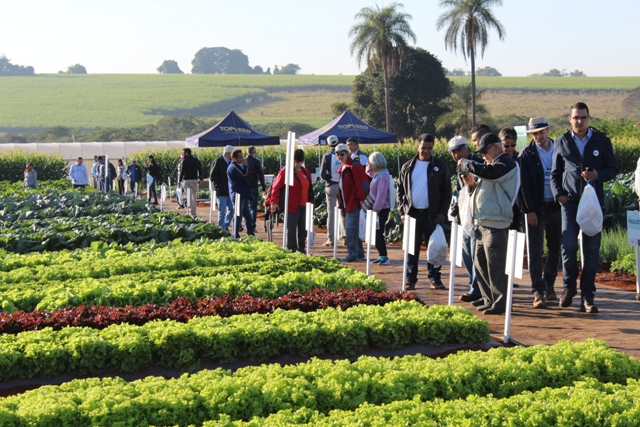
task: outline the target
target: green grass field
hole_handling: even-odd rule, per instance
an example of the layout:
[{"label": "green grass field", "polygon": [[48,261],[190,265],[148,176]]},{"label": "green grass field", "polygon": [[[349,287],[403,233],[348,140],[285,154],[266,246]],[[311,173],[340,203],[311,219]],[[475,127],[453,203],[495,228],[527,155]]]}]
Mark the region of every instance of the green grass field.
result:
[{"label": "green grass field", "polygon": [[[61,75],[54,74],[31,77],[0,77],[0,132],[31,132],[55,126],[88,129],[99,127],[130,127],[155,123],[162,116],[186,114],[201,117],[220,118],[233,109],[249,122],[256,125],[273,121],[293,121],[319,127],[333,118],[330,106],[335,101],[350,102],[354,76],[276,75],[136,75]],[[640,77],[584,77],[580,78],[510,77],[480,77],[477,87],[487,90],[485,98],[493,116],[517,112],[524,115],[552,114],[545,112],[545,105],[566,110],[564,104],[585,94],[591,96],[593,104],[601,104],[599,117],[619,117],[623,114],[618,106],[627,92],[640,85]],[[553,102],[540,103],[541,90],[554,95]],[[469,77],[457,77],[452,80],[457,83],[469,82]]]}]

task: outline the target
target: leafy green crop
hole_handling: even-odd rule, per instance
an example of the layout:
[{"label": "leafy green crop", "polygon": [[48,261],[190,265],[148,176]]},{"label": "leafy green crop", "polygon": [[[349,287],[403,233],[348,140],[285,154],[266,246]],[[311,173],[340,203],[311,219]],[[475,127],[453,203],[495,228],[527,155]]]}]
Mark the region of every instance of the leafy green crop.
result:
[{"label": "leafy green crop", "polygon": [[242,358],[260,361],[281,354],[312,356],[326,353],[346,355],[354,355],[371,347],[393,349],[412,344],[439,345],[450,343],[479,343],[489,340],[489,325],[466,310],[453,306],[433,306],[428,308],[415,301],[395,301],[382,306],[355,306],[343,311],[339,309],[326,309],[308,313],[278,310],[270,314],[239,315],[230,317],[197,317],[185,324],[174,321],[154,321],[141,326],[113,325],[101,330],[73,327],[55,331],[50,328],[11,335],[0,335],[0,380],[15,378],[45,377],[67,372],[77,375],[95,375],[105,371],[134,372],[152,365],[189,370],[196,366],[200,360],[227,362]]}]

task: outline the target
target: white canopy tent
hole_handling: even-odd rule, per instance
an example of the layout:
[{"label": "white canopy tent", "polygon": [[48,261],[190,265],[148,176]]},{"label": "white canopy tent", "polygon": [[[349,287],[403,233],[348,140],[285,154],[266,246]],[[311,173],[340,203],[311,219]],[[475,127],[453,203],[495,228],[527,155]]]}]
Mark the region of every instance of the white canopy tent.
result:
[{"label": "white canopy tent", "polygon": [[131,157],[133,153],[149,149],[185,148],[185,140],[181,141],[143,141],[121,142],[92,142],[70,143],[18,143],[0,144],[0,150],[12,151],[13,150],[21,150],[26,152],[47,153],[60,153],[65,161],[72,161],[80,157],[87,159],[92,159],[94,155],[107,155],[110,160],[126,159]]}]

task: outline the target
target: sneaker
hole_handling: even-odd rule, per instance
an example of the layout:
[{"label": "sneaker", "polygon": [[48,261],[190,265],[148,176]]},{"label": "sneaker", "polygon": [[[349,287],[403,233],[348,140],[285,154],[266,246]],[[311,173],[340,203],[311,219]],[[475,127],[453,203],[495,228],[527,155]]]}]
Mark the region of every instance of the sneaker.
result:
[{"label": "sneaker", "polygon": [[559,305],[562,307],[570,307],[572,304],[573,297],[578,293],[576,291],[572,291],[564,290],[564,291],[561,297],[560,296]]},{"label": "sneaker", "polygon": [[598,309],[597,307],[594,303],[592,299],[591,300],[587,299],[583,299],[581,304],[580,311],[581,312],[593,314],[598,313]]},{"label": "sneaker", "polygon": [[355,259],[351,259],[348,257],[344,257],[337,259],[341,262],[357,262],[357,259],[353,260]]},{"label": "sneaker", "polygon": [[380,257],[383,258],[380,262],[379,265],[385,265],[383,266],[390,265],[390,261],[388,257]]},{"label": "sneaker", "polygon": [[415,290],[415,283],[406,282],[405,285],[406,290]]},{"label": "sneaker", "polygon": [[326,239],[328,240],[324,243],[322,244],[325,246],[333,246],[333,241],[332,243],[331,239]]},{"label": "sneaker", "polygon": [[558,299],[554,289],[548,289],[545,295],[547,301],[555,301]]},{"label": "sneaker", "polygon": [[371,264],[378,265],[382,262],[381,261],[382,257],[379,257],[375,260],[371,261]]},{"label": "sneaker", "polygon": [[533,308],[537,308],[539,309],[543,308],[547,308],[545,301],[545,300],[541,295],[537,294],[534,296]]},{"label": "sneaker", "polygon": [[429,279],[429,280],[431,284],[431,288],[434,289],[438,290],[445,289],[445,286],[439,277],[434,279]]}]

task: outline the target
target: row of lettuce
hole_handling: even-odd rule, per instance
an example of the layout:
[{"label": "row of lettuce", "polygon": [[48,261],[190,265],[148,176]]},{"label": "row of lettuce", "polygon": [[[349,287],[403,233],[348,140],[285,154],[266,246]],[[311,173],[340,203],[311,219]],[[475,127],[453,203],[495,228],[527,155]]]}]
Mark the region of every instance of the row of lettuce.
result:
[{"label": "row of lettuce", "polygon": [[635,426],[640,415],[640,361],[610,349],[604,343],[590,340],[583,343],[561,342],[553,346],[536,346],[528,348],[500,348],[484,352],[461,352],[438,360],[418,355],[393,358],[360,357],[356,362],[313,359],[305,363],[285,366],[274,364],[239,369],[234,372],[222,369],[208,370],[171,379],[152,377],[130,382],[117,378],[75,380],[58,386],[47,386],[15,396],[0,399],[0,424],[4,426],[91,426],[100,425],[123,426],[275,426],[296,425],[313,426],[363,425],[478,426],[499,425],[522,426],[558,425]]}]

